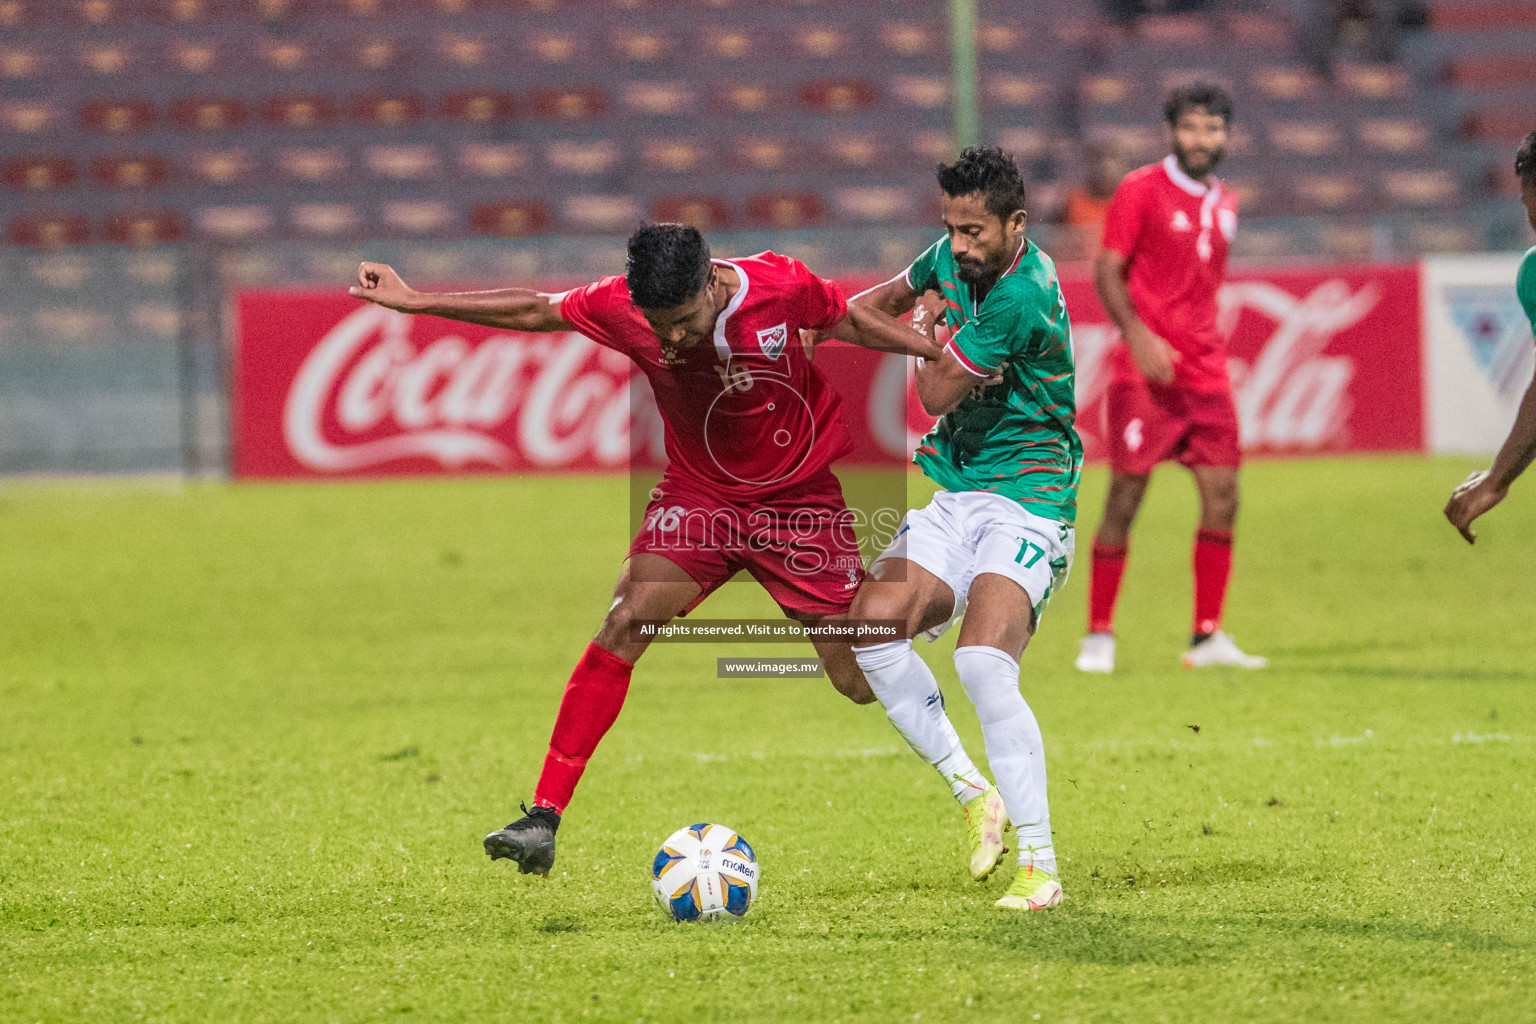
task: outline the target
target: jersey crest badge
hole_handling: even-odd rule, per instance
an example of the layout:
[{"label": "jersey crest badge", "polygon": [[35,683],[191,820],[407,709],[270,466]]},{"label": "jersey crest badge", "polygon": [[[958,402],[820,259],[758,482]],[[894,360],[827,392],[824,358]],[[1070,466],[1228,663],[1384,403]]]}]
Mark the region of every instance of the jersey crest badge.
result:
[{"label": "jersey crest badge", "polygon": [[755,332],[762,353],[771,361],[776,361],[784,352],[788,338],[787,323],[782,323],[773,327]]},{"label": "jersey crest badge", "polygon": [[1186,232],[1192,230],[1192,224],[1189,218],[1183,210],[1176,210],[1171,221],[1171,229],[1175,231]]}]

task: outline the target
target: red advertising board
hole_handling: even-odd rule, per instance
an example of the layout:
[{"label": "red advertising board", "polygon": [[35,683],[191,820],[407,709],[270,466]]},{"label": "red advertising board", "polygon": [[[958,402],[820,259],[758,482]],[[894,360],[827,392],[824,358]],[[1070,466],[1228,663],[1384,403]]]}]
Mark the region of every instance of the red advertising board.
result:
[{"label": "red advertising board", "polygon": [[[235,474],[247,478],[341,477],[449,473],[614,471],[662,460],[659,424],[642,382],[624,358],[577,334],[523,335],[426,317],[410,317],[358,302],[343,292],[245,291],[238,295],[232,405]],[[1222,292],[1222,309],[1245,448],[1256,453],[1309,453],[1422,449],[1423,441],[1417,268],[1390,266],[1235,273]],[[843,413],[853,440],[850,465],[904,459],[926,422],[911,387],[907,360],[836,345],[817,350],[817,364],[843,396]],[[1078,370],[1079,426],[1091,458],[1102,448],[1102,405],[1111,346],[1118,343],[1085,276],[1068,274],[1062,282],[1073,321]],[[844,280],[850,293],[871,282]]]}]

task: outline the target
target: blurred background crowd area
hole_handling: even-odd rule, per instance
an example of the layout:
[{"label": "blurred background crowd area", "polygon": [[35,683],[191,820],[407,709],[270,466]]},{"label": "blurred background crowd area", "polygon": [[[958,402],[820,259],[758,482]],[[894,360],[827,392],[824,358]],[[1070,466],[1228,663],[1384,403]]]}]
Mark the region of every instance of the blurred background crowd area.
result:
[{"label": "blurred background crowd area", "polygon": [[[936,212],[931,167],[955,151],[949,2],[934,0],[0,0],[0,186],[6,191],[4,237],[12,245],[52,248],[87,242],[427,239],[623,234],[640,219],[692,221],[710,230],[931,226]],[[976,45],[979,139],[1012,149],[1028,171],[1033,221],[1069,260],[1092,244],[1070,225],[1092,222],[1119,173],[1164,153],[1159,102],[1169,87],[1200,77],[1228,87],[1237,109],[1225,178],[1241,195],[1246,223],[1238,255],[1255,259],[1385,257],[1509,247],[1519,238],[1483,205],[1514,190],[1508,160],[1536,105],[1536,2],[1478,0],[978,0]],[[1320,229],[1283,223],[1295,217],[1327,217]]]},{"label": "blurred background crowd area", "polygon": [[[1236,260],[1270,265],[1408,260],[1427,254],[1519,250],[1532,242],[1515,196],[1512,154],[1536,112],[1536,0],[349,0],[0,0],[0,346],[0,471],[115,471],[224,465],[229,297],[239,289],[280,285],[341,288],[363,258],[391,261],[414,282],[569,284],[621,270],[623,237],[642,219],[694,222],[723,255],[778,248],[829,274],[897,270],[938,234],[935,163],[953,157],[969,111],[976,139],[1014,151],[1029,180],[1032,237],[1060,261],[1090,257],[1105,201],[1123,172],[1166,153],[1161,103],[1169,88],[1199,78],[1225,85],[1237,104],[1224,178],[1242,197]],[[972,12],[973,44],[959,61],[951,28],[957,9]]]}]

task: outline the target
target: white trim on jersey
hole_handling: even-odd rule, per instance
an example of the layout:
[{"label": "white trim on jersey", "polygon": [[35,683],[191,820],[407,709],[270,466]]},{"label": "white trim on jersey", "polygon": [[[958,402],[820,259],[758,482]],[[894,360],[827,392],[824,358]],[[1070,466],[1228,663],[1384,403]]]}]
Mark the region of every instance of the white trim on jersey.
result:
[{"label": "white trim on jersey", "polygon": [[728,320],[741,306],[749,290],[749,280],[743,269],[735,263],[721,259],[713,259],[713,263],[731,268],[737,273],[740,287],[717,319],[715,327],[714,342],[719,358],[729,364],[732,353],[725,333]]}]

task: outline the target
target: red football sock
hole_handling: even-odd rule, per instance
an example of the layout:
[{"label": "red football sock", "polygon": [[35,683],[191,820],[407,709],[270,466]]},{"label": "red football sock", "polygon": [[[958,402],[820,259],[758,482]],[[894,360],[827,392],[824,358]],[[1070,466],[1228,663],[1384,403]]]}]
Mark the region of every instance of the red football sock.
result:
[{"label": "red football sock", "polygon": [[1092,545],[1091,558],[1091,573],[1089,595],[1089,631],[1095,633],[1112,633],[1115,607],[1128,554],[1128,545],[1104,545],[1097,542]]},{"label": "red football sock", "polygon": [[1194,610],[1194,634],[1199,635],[1213,633],[1219,629],[1227,586],[1231,570],[1233,535],[1232,531],[1202,529],[1197,532],[1193,555],[1195,593]]},{"label": "red football sock", "polygon": [[534,805],[551,807],[563,814],[592,753],[616,719],[625,700],[634,665],[590,642],[573,672],[564,693],[541,774],[535,792]]}]

